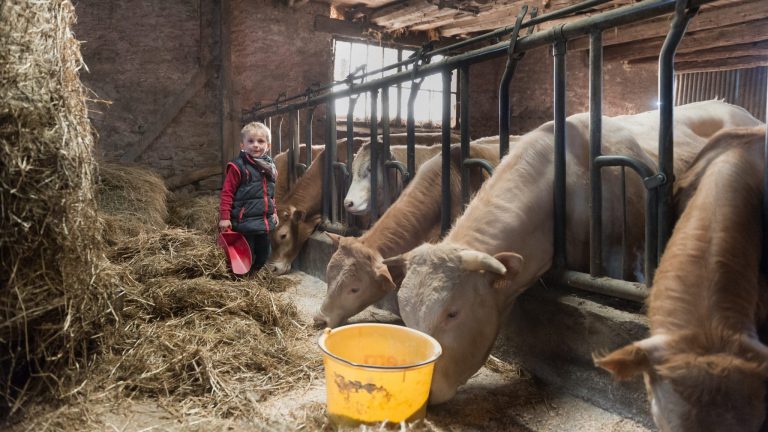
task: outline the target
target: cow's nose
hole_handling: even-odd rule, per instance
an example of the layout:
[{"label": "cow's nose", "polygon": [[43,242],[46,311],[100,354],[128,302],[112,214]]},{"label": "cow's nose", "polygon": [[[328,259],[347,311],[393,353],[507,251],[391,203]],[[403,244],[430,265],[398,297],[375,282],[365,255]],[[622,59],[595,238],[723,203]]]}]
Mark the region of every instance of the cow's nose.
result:
[{"label": "cow's nose", "polygon": [[266,263],[265,265],[268,270],[272,273],[276,273],[277,271],[277,266],[271,263]]},{"label": "cow's nose", "polygon": [[345,202],[344,203],[347,208],[352,208],[354,206],[354,202],[351,200],[345,200]]},{"label": "cow's nose", "polygon": [[317,328],[323,328],[328,327],[328,319],[323,315],[319,313],[313,317],[314,326]]}]

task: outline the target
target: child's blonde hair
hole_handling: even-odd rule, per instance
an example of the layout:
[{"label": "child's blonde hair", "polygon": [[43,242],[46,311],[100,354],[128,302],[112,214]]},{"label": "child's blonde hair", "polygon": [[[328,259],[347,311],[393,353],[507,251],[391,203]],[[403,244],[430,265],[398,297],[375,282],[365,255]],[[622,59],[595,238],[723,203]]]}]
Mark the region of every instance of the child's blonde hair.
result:
[{"label": "child's blonde hair", "polygon": [[269,128],[263,123],[259,122],[252,122],[245,125],[241,130],[241,140],[244,141],[247,135],[258,130],[262,130],[267,136],[267,140],[271,145],[271,132]]}]

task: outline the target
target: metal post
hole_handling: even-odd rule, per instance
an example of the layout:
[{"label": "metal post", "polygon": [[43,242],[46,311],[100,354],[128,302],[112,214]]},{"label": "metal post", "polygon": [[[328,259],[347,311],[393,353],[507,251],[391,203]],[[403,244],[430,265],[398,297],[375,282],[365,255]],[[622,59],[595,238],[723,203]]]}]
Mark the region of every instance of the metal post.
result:
[{"label": "metal post", "polygon": [[518,35],[522,20],[527,12],[527,5],[523,5],[515,23],[507,51],[507,60],[504,72],[500,81],[498,93],[499,105],[499,122],[500,158],[502,158],[508,153],[509,149],[510,111],[509,106],[509,88],[517,63],[525,53],[514,53]]},{"label": "metal post", "polygon": [[331,184],[334,178],[333,171],[333,163],[336,159],[336,126],[335,99],[329,95],[326,107],[326,129],[325,158],[325,162],[323,180],[323,218],[326,222],[330,220],[332,199],[331,194],[332,189]]},{"label": "metal post", "polygon": [[590,183],[591,193],[590,202],[591,208],[590,231],[590,275],[594,277],[604,275],[604,269],[602,259],[602,185],[601,172],[594,162],[597,157],[601,156],[602,122],[602,92],[603,82],[602,71],[603,59],[602,30],[595,30],[590,36],[590,76],[589,80],[590,100]]},{"label": "metal post", "polygon": [[299,125],[298,110],[289,112],[289,137],[288,160],[288,182],[291,187],[296,183],[297,179],[296,166],[298,162],[299,133]]},{"label": "metal post", "polygon": [[423,78],[418,81],[413,81],[409,95],[407,110],[406,130],[407,157],[407,163],[408,181],[413,178],[415,171],[415,127],[414,104],[423,80]]},{"label": "metal post", "polygon": [[441,179],[442,191],[441,234],[441,238],[449,230],[451,222],[451,199],[450,170],[451,162],[450,158],[451,138],[451,111],[450,107],[451,97],[451,84],[452,70],[444,70],[442,74],[443,82],[442,93],[442,175]]},{"label": "metal post", "polygon": [[[390,147],[390,133],[389,100],[389,87],[382,89],[382,112],[381,116],[383,143],[382,150],[381,148],[382,161],[389,161],[391,156]],[[382,181],[382,185],[384,192],[384,197],[383,208],[388,208],[391,203],[393,185],[390,184],[390,177],[386,167],[381,171],[384,173]]]},{"label": "metal post", "polygon": [[461,175],[462,203],[464,207],[469,203],[470,193],[469,169],[463,162],[470,157],[469,138],[469,111],[470,93],[469,89],[470,81],[470,76],[469,65],[464,64],[460,67],[459,71],[460,83],[459,87],[460,95],[460,123],[461,145],[461,154],[460,163]]},{"label": "metal post", "polygon": [[[554,130],[555,142],[554,165],[554,258],[553,264],[555,269],[565,269],[567,261],[565,246],[565,203],[566,197],[565,146],[566,109],[565,105],[566,95],[566,66],[565,62],[566,46],[565,38],[559,37],[553,45],[554,67]],[[552,29],[553,31],[562,36],[562,25]]]},{"label": "metal post", "polygon": [[380,166],[379,149],[377,137],[378,132],[377,127],[377,120],[378,89],[375,89],[370,92],[371,96],[371,107],[370,134],[371,174],[370,182],[371,182],[370,202],[371,224],[375,223],[378,218],[378,198],[377,194],[378,178],[378,174]]},{"label": "metal post", "polygon": [[677,0],[674,18],[669,32],[664,42],[659,59],[659,112],[660,118],[659,141],[659,170],[665,177],[667,182],[660,187],[658,193],[658,257],[662,255],[672,231],[674,217],[672,203],[672,189],[675,178],[673,163],[674,159],[673,144],[673,112],[674,60],[675,52],[686,30],[689,20],[698,12],[698,7],[687,10],[688,0]]},{"label": "metal post", "polygon": [[306,162],[306,166],[308,169],[311,165],[312,159],[313,133],[313,129],[314,113],[315,107],[310,107],[307,112],[306,127],[306,135],[305,139],[306,143],[306,150],[305,154]]}]

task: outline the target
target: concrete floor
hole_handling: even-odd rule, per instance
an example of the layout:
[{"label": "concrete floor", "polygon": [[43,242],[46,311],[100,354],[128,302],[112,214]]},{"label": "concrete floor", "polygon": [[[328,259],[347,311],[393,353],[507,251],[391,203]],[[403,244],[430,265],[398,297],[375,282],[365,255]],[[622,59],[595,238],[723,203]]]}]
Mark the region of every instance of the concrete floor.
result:
[{"label": "concrete floor", "polygon": [[[428,408],[426,420],[422,426],[425,430],[448,431],[613,431],[649,431],[644,426],[601,409],[572,396],[549,392],[516,365],[503,362],[492,356],[486,364],[466,385],[462,386],[454,399],[442,405]],[[277,418],[291,417],[293,422],[304,413],[317,410],[325,404],[324,380],[320,379],[309,387],[269,401]],[[294,272],[287,276],[299,283],[286,293],[296,304],[303,318],[309,322],[321,303],[326,291],[326,286],[324,282],[303,272]],[[397,317],[375,308],[369,308],[349,321],[352,322],[397,322]],[[310,345],[321,355],[314,339]]]}]

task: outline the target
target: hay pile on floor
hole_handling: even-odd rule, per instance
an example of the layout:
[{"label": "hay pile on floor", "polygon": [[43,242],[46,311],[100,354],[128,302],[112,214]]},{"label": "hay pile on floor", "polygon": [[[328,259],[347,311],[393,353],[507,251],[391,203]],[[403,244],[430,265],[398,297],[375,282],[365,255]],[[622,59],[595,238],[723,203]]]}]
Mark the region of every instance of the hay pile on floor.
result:
[{"label": "hay pile on floor", "polygon": [[214,280],[202,277],[188,280],[165,277],[149,280],[126,291],[123,315],[127,321],[123,336],[110,350],[104,366],[110,371],[108,385],[119,390],[122,395],[132,397],[136,394],[161,398],[169,398],[177,403],[184,403],[218,417],[259,417],[255,403],[273,394],[306,382],[319,371],[319,358],[306,351],[304,342],[308,336],[308,329],[299,322],[296,306],[274,294],[285,289],[286,282],[264,271],[259,276],[262,280],[236,281]]},{"label": "hay pile on floor", "polygon": [[146,168],[133,165],[127,165],[101,161],[99,165],[97,184],[97,199],[100,216],[104,224],[104,232],[106,241],[111,245],[116,244],[120,239],[134,237],[144,232],[165,229],[165,220],[168,214],[166,202],[168,193],[163,179],[156,173]]},{"label": "hay pile on floor", "polygon": [[209,194],[196,196],[184,193],[173,193],[169,199],[168,208],[168,224],[172,226],[197,230],[207,234],[214,234],[217,232],[219,219],[219,196]]},{"label": "hay pile on floor", "polygon": [[95,166],[92,156],[93,136],[87,113],[84,90],[78,76],[82,63],[78,43],[70,33],[75,11],[70,2],[33,2],[11,0],[0,2],[0,159],[0,200],[3,209],[0,219],[0,315],[0,418],[21,408],[24,401],[37,393],[61,397],[89,366],[92,356],[115,315],[111,305],[112,287],[119,284],[120,271],[104,261],[95,207],[93,181]]}]

